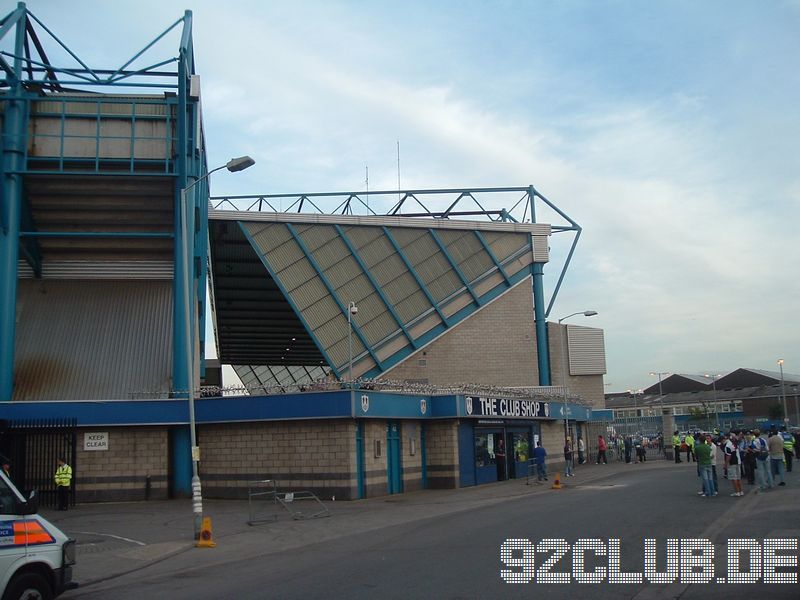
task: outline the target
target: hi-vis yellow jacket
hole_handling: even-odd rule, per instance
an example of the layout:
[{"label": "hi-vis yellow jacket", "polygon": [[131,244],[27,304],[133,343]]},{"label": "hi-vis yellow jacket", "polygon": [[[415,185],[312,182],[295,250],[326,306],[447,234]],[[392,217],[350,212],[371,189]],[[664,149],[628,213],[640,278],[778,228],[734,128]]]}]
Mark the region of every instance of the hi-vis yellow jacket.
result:
[{"label": "hi-vis yellow jacket", "polygon": [[69,465],[65,464],[59,466],[56,471],[54,479],[57,486],[62,486],[69,487],[71,483],[72,475],[72,469]]}]

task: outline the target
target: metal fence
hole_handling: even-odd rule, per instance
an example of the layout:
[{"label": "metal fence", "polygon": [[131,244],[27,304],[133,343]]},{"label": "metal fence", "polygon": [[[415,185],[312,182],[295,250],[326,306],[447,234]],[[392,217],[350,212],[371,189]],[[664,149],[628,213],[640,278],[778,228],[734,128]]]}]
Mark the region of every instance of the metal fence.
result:
[{"label": "metal fence", "polygon": [[75,419],[33,419],[25,420],[0,422],[0,452],[10,463],[11,478],[15,485],[22,490],[38,489],[40,506],[57,507],[57,490],[54,479],[58,459],[62,458],[73,467],[73,477],[69,495],[69,505],[75,504],[76,447],[76,429],[77,423]]}]

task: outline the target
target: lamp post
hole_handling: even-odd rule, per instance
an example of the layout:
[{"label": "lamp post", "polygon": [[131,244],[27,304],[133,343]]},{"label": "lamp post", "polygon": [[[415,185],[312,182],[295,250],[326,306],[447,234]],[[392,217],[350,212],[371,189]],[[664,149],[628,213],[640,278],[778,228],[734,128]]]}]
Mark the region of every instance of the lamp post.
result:
[{"label": "lamp post", "polygon": [[[564,429],[565,445],[568,435],[568,417],[567,394],[567,372],[568,368],[567,361],[567,344],[566,341],[562,344],[561,353],[562,358],[563,400],[564,424]],[[573,316],[581,314],[586,317],[596,316],[598,311],[590,310],[579,311],[558,319],[559,325],[565,320]]]},{"label": "lamp post", "polygon": [[358,308],[355,303],[356,302],[351,301],[348,306],[348,351],[349,355],[348,368],[348,378],[351,389],[353,389],[353,362],[352,339],[352,318],[358,313]]},{"label": "lamp post", "polygon": [[789,422],[785,389],[784,376],[783,369],[784,359],[780,359],[777,361],[780,368],[781,384],[781,393],[783,405],[784,418],[784,422],[787,426]]},{"label": "lamp post", "polygon": [[[637,430],[635,433],[641,434],[642,426],[641,417],[644,415],[640,415],[638,405],[638,396],[643,394],[643,390],[640,389],[636,390],[629,389],[627,391],[632,397],[634,401],[634,413],[635,425]],[[641,411],[644,412],[644,406]]]},{"label": "lamp post", "polygon": [[181,236],[183,240],[181,251],[182,258],[180,275],[183,282],[184,326],[186,333],[186,346],[185,350],[187,365],[188,389],[187,393],[189,408],[191,455],[192,461],[192,489],[195,539],[199,539],[202,522],[202,497],[201,486],[198,471],[198,463],[200,459],[200,450],[197,444],[195,410],[194,385],[194,354],[192,348],[194,335],[190,333],[191,329],[190,306],[191,306],[189,289],[190,285],[189,263],[190,251],[190,233],[187,221],[187,204],[188,192],[194,187],[205,180],[213,173],[226,167],[231,172],[238,172],[251,166],[256,163],[250,156],[243,156],[238,158],[233,158],[224,165],[213,169],[180,190],[180,202]]},{"label": "lamp post", "polygon": [[662,421],[662,431],[663,429],[663,423],[664,413],[663,400],[662,375],[668,376],[671,373],[667,372],[650,372],[649,374],[652,376],[658,376],[659,394],[659,400],[660,410]]},{"label": "lamp post", "polygon": [[714,410],[716,419],[716,425],[718,432],[720,428],[720,424],[718,411],[717,396],[716,383],[716,379],[722,376],[721,374],[717,374],[713,375],[705,374],[704,376],[712,379],[713,398],[714,404]]}]

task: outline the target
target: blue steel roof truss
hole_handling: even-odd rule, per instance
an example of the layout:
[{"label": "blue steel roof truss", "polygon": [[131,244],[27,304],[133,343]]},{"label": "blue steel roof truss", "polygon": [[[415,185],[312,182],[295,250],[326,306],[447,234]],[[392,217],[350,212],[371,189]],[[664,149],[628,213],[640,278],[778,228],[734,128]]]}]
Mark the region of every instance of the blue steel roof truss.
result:
[{"label": "blue steel roof truss", "polygon": [[338,223],[334,227],[355,260],[384,304],[403,333],[413,347],[417,349],[417,344],[405,326],[401,318],[397,313],[393,305],[386,296],[370,271],[366,266],[344,231]]},{"label": "blue steel roof truss", "polygon": [[401,247],[392,235],[388,227],[383,227],[382,229],[396,252],[433,308],[445,326],[449,327],[448,320],[441,310],[437,303],[406,255]]},{"label": "blue steel roof truss", "polygon": [[439,237],[433,229],[428,229],[428,232],[434,240],[442,253],[472,298],[476,305],[480,306],[480,302],[477,295],[470,285],[466,277],[448,251],[446,247],[442,242]]},{"label": "blue steel roof truss", "polygon": [[[340,310],[343,316],[347,318],[349,308],[341,299],[308,248],[296,230],[291,224],[287,223],[286,227],[300,248],[332,298],[333,298]],[[380,360],[358,325],[351,318],[351,324],[353,331],[359,339],[367,352],[382,371],[383,370],[382,361]]]},{"label": "blue steel roof truss", "polygon": [[[537,223],[536,200],[540,201],[566,221],[566,225],[554,223],[550,225],[553,233],[573,232],[574,236],[567,256],[560,270],[557,282],[542,317],[549,316],[564,280],[582,231],[581,227],[563,211],[536,190],[534,186],[512,187],[393,190],[344,191],[297,194],[272,194],[219,196],[211,198],[216,210],[253,211],[267,210],[277,213],[274,200],[293,199],[291,207],[281,212],[290,212],[297,206],[300,199],[318,214],[335,214],[340,211],[355,215],[355,208],[364,207],[364,214],[402,217],[414,217],[440,219],[457,218],[485,218],[497,222]],[[479,196],[488,195],[498,197],[515,194],[510,208],[486,209],[486,204],[478,200]],[[443,211],[430,210],[421,198],[429,196],[439,198],[447,195],[456,195],[455,201],[450,200]],[[364,200],[369,198],[386,199],[391,198],[391,208],[380,214],[374,210],[375,203],[366,204]],[[321,200],[328,199],[336,202],[336,210],[323,210],[320,203],[311,200]],[[401,212],[409,202],[421,208],[423,212],[405,213]],[[460,205],[465,202],[473,202],[480,210],[461,210]],[[393,242],[401,257],[397,244]],[[404,261],[412,272],[408,261]],[[356,197],[360,202],[353,202]]]},{"label": "blue steel roof truss", "polygon": [[484,250],[488,255],[491,259],[494,264],[505,280],[506,284],[510,286],[510,280],[508,275],[501,263],[500,263],[488,244],[486,242],[484,238],[478,230],[474,230],[474,234],[481,244]]},{"label": "blue steel roof truss", "polygon": [[333,369],[337,377],[341,377],[341,373],[327,352],[324,346],[313,332],[313,330],[291,297],[286,288],[277,276],[274,270],[265,256],[258,250],[258,246],[255,242],[247,229],[242,222],[236,222],[245,237],[255,251],[259,259],[266,269],[286,300],[290,305],[292,309],[328,365]]}]

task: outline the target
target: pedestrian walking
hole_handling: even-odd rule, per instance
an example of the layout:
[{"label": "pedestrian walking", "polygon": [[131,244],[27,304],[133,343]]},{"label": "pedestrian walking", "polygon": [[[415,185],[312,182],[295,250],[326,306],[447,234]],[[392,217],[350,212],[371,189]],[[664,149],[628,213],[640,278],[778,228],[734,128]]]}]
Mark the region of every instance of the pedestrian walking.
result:
[{"label": "pedestrian walking", "polygon": [[753,432],[748,430],[740,441],[739,448],[743,458],[743,477],[746,478],[749,485],[754,485],[755,481],[755,476],[756,462],[755,451],[753,443]]},{"label": "pedestrian walking", "polygon": [[606,452],[607,448],[606,442],[603,436],[599,434],[598,439],[598,454],[596,464],[607,464]]},{"label": "pedestrian walking", "polygon": [[534,450],[533,454],[534,460],[534,464],[536,465],[537,475],[537,483],[548,480],[547,475],[546,459],[547,453],[543,447],[541,441],[537,441],[537,446]]},{"label": "pedestrian walking", "polygon": [[573,453],[571,441],[571,438],[567,437],[565,443],[564,449],[565,467],[565,476],[569,477],[573,476]]},{"label": "pedestrian walking", "polygon": [[779,480],[778,486],[785,486],[784,473],[784,448],[783,439],[776,430],[771,430],[768,442],[768,446],[772,473],[776,480]]},{"label": "pedestrian walking", "polygon": [[578,460],[579,464],[585,464],[586,460],[585,459],[585,443],[581,436],[579,436],[577,441],[578,445]]},{"label": "pedestrian walking", "polygon": [[624,453],[625,463],[627,464],[631,463],[632,443],[631,437],[628,434],[624,439]]},{"label": "pedestrian walking", "polygon": [[54,478],[57,488],[57,496],[58,510],[63,511],[68,510],[69,502],[69,495],[73,473],[71,466],[67,464],[63,458],[58,458],[58,466]]}]

